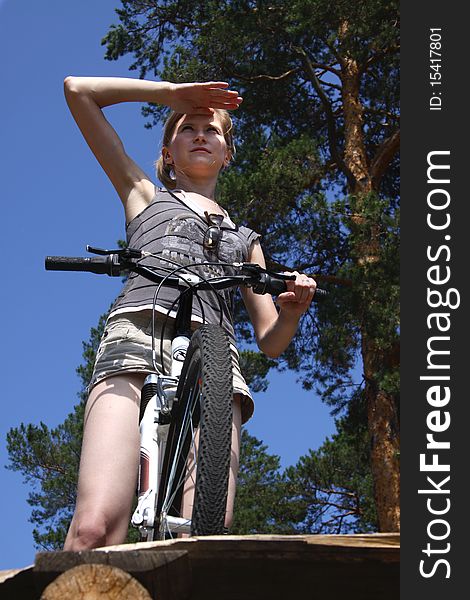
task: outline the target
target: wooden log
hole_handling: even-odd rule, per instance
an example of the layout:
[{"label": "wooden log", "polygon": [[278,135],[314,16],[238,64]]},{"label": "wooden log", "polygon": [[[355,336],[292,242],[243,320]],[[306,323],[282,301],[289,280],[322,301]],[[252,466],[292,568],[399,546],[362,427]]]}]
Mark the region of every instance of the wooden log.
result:
[{"label": "wooden log", "polygon": [[132,575],[148,592],[151,598],[155,598],[167,600],[187,600],[190,596],[190,591],[192,579],[191,570],[187,551],[181,550],[164,549],[160,552],[143,552],[129,545],[123,545],[124,551],[120,550],[115,551],[106,549],[77,552],[57,552],[39,553],[36,557],[34,568],[34,576],[36,588],[40,592],[62,573],[67,572],[77,566],[86,564],[101,565],[115,567]]},{"label": "wooden log", "polygon": [[41,596],[41,600],[97,600],[101,599],[112,600],[151,600],[150,594],[139,582],[128,573],[116,567],[100,564],[83,564],[66,571],[48,585]]}]

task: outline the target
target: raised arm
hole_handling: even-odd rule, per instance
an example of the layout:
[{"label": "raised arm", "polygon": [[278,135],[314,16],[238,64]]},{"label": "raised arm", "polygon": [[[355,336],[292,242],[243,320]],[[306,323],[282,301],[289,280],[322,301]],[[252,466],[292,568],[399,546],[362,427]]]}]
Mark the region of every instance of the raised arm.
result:
[{"label": "raised arm", "polygon": [[[254,329],[258,346],[268,357],[277,358],[287,347],[296,333],[301,315],[308,310],[316,289],[316,284],[314,280],[296,272],[297,277],[295,281],[287,281],[288,290],[278,296],[277,303],[280,309],[278,313],[272,298],[269,294],[261,295],[255,294],[250,288],[242,288],[242,295],[251,321]],[[255,242],[252,248],[249,261],[265,266],[265,259],[259,242]]]},{"label": "raised arm", "polygon": [[228,84],[224,82],[217,82],[178,84],[137,79],[106,77],[78,77],[68,76],[64,82],[64,91],[69,108],[87,143],[114,186],[124,206],[127,223],[131,220],[149,204],[155,193],[154,185],[149,177],[126,153],[123,143],[114,129],[104,116],[102,109],[107,106],[123,102],[149,102],[165,105],[180,113],[209,113],[214,108],[236,109],[241,101],[237,92],[227,90]]}]

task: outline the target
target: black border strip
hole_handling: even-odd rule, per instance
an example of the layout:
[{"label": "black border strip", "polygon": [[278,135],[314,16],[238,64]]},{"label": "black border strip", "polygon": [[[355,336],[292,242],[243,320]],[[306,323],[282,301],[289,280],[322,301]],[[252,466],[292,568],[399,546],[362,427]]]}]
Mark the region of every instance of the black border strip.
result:
[{"label": "black border strip", "polygon": [[402,126],[401,150],[402,220],[402,307],[401,318],[402,340],[402,414],[401,473],[402,484],[401,537],[401,599],[458,599],[467,587],[464,577],[468,571],[465,538],[470,528],[464,505],[467,498],[468,433],[470,400],[466,383],[470,328],[467,315],[468,279],[465,262],[468,255],[467,242],[470,236],[467,218],[469,201],[464,178],[470,167],[467,163],[468,110],[464,91],[468,73],[466,44],[468,36],[464,4],[437,2],[433,0],[425,3],[407,2],[401,3],[402,62],[401,66]]}]

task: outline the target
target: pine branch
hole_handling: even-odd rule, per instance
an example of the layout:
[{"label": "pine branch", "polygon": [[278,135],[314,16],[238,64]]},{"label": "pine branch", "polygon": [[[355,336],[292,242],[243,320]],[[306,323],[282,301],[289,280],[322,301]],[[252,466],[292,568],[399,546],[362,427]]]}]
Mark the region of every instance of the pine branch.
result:
[{"label": "pine branch", "polygon": [[256,81],[262,80],[279,81],[288,77],[296,73],[300,70],[298,66],[296,68],[289,70],[282,74],[277,76],[273,75],[261,74],[252,76],[248,76],[242,75],[238,73],[230,73],[227,75],[231,78],[233,78],[250,83],[254,83]]},{"label": "pine branch", "polygon": [[376,52],[371,56],[367,60],[361,67],[360,70],[361,75],[372,65],[378,62],[388,54],[399,54],[400,50],[400,45],[396,44],[388,47],[382,50]]},{"label": "pine branch", "polygon": [[[266,258],[267,269],[280,272],[297,270],[304,273],[316,265],[309,263],[298,264],[295,268],[289,267],[270,258]],[[318,281],[322,281],[350,287],[352,286],[352,280],[342,278],[332,275],[317,273],[305,273]]]},{"label": "pine branch", "polygon": [[375,189],[377,189],[383,176],[400,147],[400,130],[398,129],[380,145],[371,163],[371,177]]},{"label": "pine branch", "polygon": [[[301,58],[306,73],[308,78],[312,84],[319,97],[324,109],[326,115],[327,121],[328,141],[331,155],[338,168],[343,172],[347,179],[350,186],[354,187],[355,183],[355,179],[352,173],[343,160],[339,153],[338,148],[339,147],[336,128],[336,122],[333,110],[329,99],[315,73],[314,66],[317,63],[312,63],[305,50],[301,47],[293,46],[294,50]],[[335,74],[341,75],[335,70]]]}]

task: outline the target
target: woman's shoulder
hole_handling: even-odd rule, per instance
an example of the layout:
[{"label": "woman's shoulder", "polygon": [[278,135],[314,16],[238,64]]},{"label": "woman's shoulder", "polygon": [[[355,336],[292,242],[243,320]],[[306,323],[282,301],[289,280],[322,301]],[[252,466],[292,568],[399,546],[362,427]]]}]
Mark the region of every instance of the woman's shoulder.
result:
[{"label": "woman's shoulder", "polygon": [[261,239],[262,235],[249,227],[244,225],[240,225],[238,228],[240,234],[244,237],[246,241],[248,246],[252,246],[250,245],[257,240]]}]

